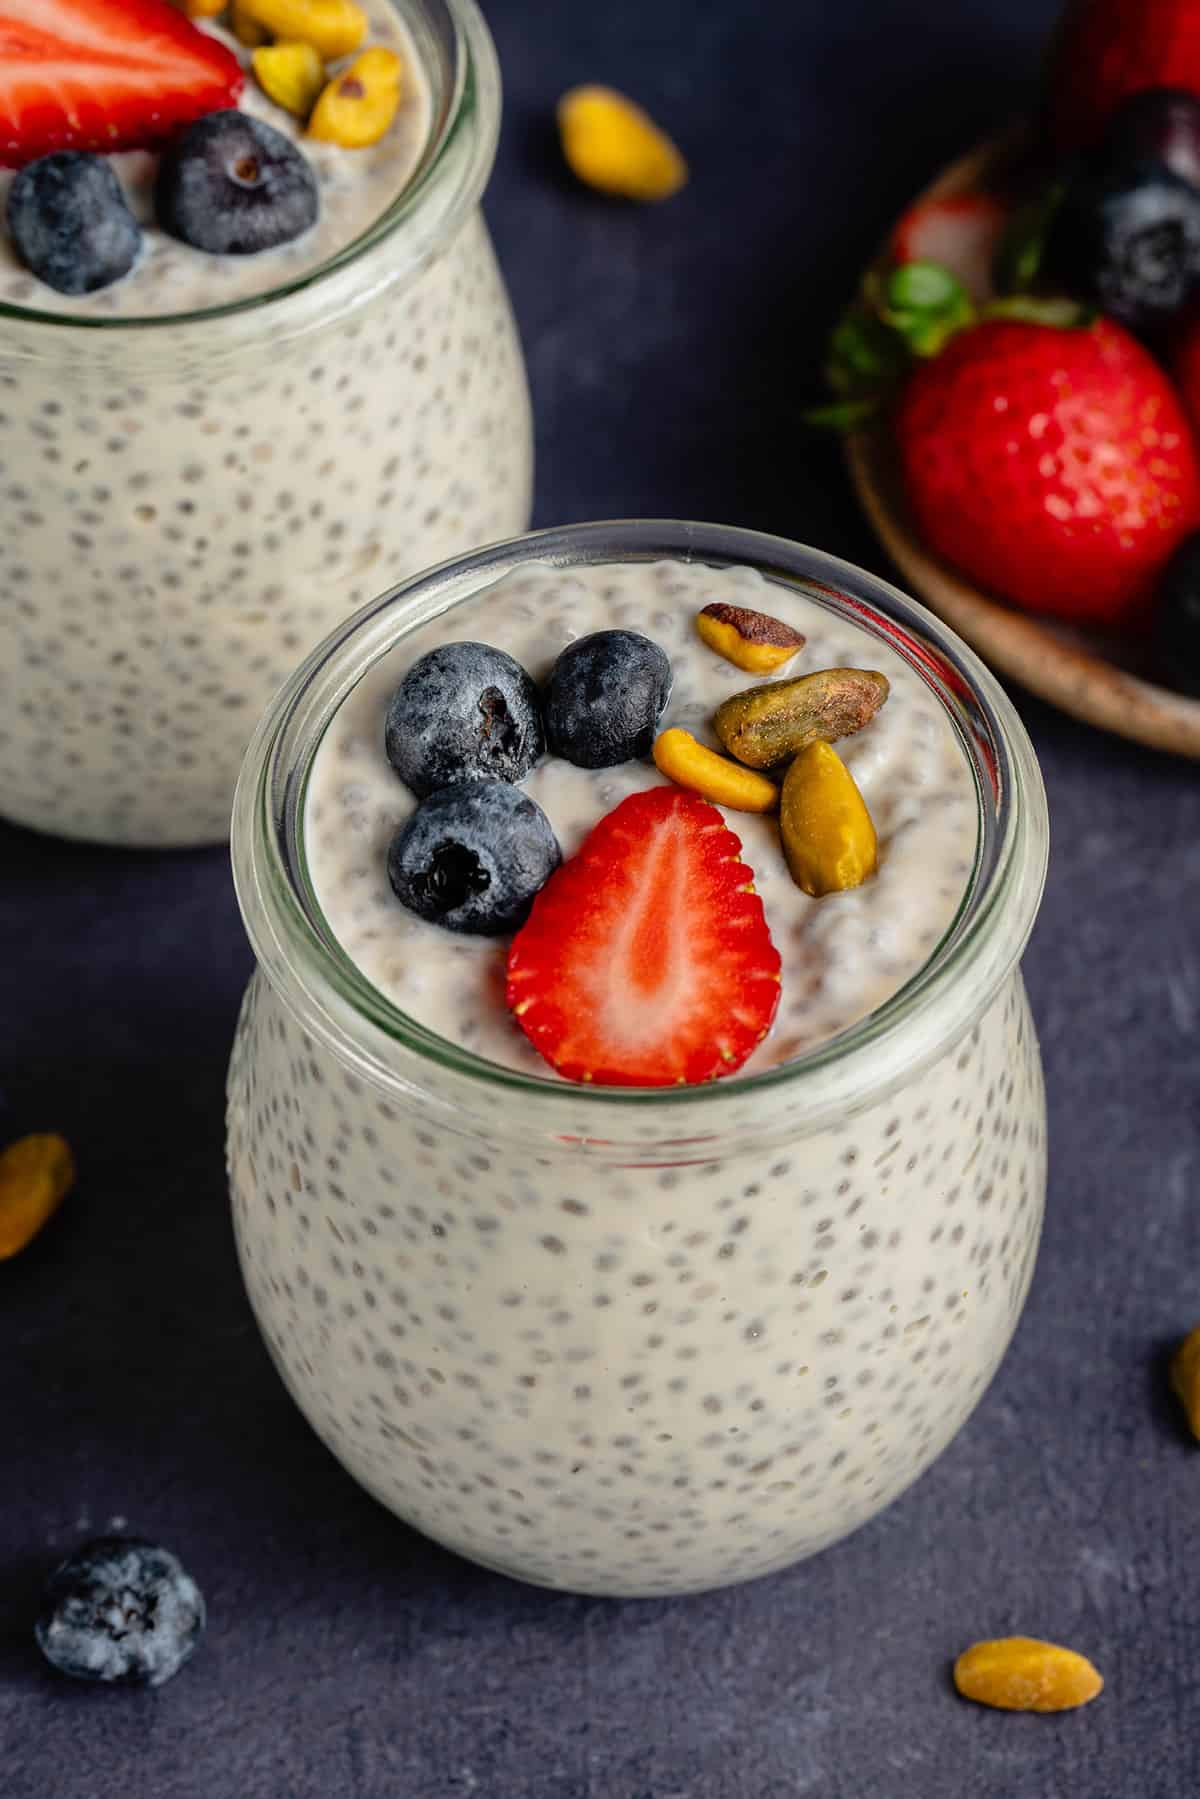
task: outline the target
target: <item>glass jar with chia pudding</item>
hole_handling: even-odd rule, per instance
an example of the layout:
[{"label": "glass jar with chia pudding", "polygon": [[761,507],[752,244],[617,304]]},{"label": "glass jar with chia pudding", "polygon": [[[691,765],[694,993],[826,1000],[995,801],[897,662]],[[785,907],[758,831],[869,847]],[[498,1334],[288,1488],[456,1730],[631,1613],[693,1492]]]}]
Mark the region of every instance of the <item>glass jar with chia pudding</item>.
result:
[{"label": "glass jar with chia pudding", "polygon": [[[298,236],[249,255],[202,248],[164,228],[163,153],[143,148],[89,161],[114,170],[141,244],[130,271],[94,292],[59,292],[20,261],[14,206],[0,246],[0,810],[11,820],[67,836],[134,845],[194,845],[226,836],[237,771],[254,723],[274,689],[320,637],[384,586],[463,549],[511,535],[528,525],[532,456],[528,392],[514,321],[478,205],[494,157],[501,97],[493,46],[473,0],[360,0],[374,57],[401,73],[394,123],[368,148],[318,139],[264,91],[249,70],[250,51],[219,23],[197,22],[246,66],[237,109],[301,153],[316,217]],[[15,177],[0,171],[0,210]]]},{"label": "glass jar with chia pudding", "polygon": [[[1039,905],[1048,847],[1044,792],[1026,732],[996,682],[944,625],[882,581],[824,554],[752,532],[700,525],[627,523],[547,531],[453,561],[385,595],[326,640],[276,698],[253,739],[238,789],[233,834],[234,879],[257,961],[230,1064],[228,1156],[237,1244],[252,1305],[282,1378],[320,1436],[364,1487],[418,1529],[483,1564],[555,1588],[628,1595],[695,1591],[766,1574],[839,1539],[884,1507],[931,1463],[977,1404],[1015,1328],[1035,1263],[1046,1177],[1040,1057],[1017,964]],[[829,683],[863,670],[886,696],[817,744],[816,773],[849,781],[876,832],[877,852],[822,888],[803,861],[791,762],[776,815],[710,804],[713,763],[734,783],[774,780],[714,754],[691,792],[667,779],[664,738],[749,752],[722,722],[744,705],[748,666]],[[443,658],[476,658],[486,644],[483,749],[510,751],[524,691],[545,726],[506,777],[439,784],[454,703],[440,703],[432,737],[409,730]],[[654,757],[589,754],[584,738],[666,666],[651,703]],[[532,859],[534,900],[465,932],[453,907],[505,906],[510,868]],[[620,655],[571,724],[563,670],[595,655]],[[457,834],[411,875],[424,835],[451,815]]]}]

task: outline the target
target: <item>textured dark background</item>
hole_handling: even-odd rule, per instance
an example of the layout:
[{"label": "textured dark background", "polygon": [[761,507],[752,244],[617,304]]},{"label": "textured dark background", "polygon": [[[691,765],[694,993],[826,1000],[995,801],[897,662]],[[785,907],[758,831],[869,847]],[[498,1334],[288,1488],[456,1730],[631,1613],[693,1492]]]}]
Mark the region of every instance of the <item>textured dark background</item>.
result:
[{"label": "textured dark background", "polygon": [[[0,1270],[0,1795],[14,1799],[772,1799],[1076,1799],[1194,1799],[1200,1791],[1200,1462],[1164,1393],[1164,1348],[1200,1315],[1200,948],[1200,772],[1101,737],[1022,701],[1046,774],[1056,835],[1049,891],[1026,967],[1047,1061],[1052,1149],[1048,1230],[1028,1309],[1005,1366],[967,1430],[909,1496],[840,1548],[751,1588],[682,1601],[615,1603],[548,1595],[476,1570],[409,1533],[357,1490],[313,1437],[270,1370],[238,1283],[221,1173],[223,1065],[249,963],[221,851],[159,856],[91,851],[0,828],[0,1140],[39,1127],[66,1131],[84,1171],[75,1197],[34,1249]],[[529,353],[538,422],[538,522],[642,512],[767,527],[885,569],[855,507],[834,448],[805,436],[796,414],[816,375],[821,334],[891,215],[940,163],[1023,102],[1053,0],[763,0],[492,0],[509,101],[489,210]],[[208,1593],[212,1625],[195,1663],[158,1694],[82,1690],[43,1673],[29,1634],[40,1577],[59,1552],[117,1517],[179,1549]],[[628,210],[576,191],[559,169],[547,120],[558,92],[584,78],[628,88],[674,128],[693,159],[692,187],[663,210]],[[1013,1630],[1060,1638],[1095,1655],[1109,1688],[1088,1711],[1056,1719],[990,1714],[956,1700],[947,1663],[971,1637]]]}]

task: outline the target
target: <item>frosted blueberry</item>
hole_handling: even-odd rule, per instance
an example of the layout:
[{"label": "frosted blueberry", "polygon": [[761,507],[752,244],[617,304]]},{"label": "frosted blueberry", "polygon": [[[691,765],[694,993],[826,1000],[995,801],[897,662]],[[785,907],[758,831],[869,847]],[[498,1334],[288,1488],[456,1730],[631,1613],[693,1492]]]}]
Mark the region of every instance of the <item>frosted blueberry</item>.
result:
[{"label": "frosted blueberry", "polygon": [[35,1635],[45,1657],[60,1671],[75,1678],[116,1684],[159,1685],[171,1678],[194,1651],[205,1624],[205,1604],[198,1587],[172,1552],[132,1537],[104,1537],[88,1541],[55,1569],[45,1587]]}]

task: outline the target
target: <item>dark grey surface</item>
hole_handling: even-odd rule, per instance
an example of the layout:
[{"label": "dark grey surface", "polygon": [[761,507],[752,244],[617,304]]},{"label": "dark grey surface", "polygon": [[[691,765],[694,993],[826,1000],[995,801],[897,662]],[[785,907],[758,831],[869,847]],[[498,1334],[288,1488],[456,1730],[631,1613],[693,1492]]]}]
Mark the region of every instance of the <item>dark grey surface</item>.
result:
[{"label": "dark grey surface", "polygon": [[[0,1793],[7,1799],[460,1799],[964,1799],[1193,1799],[1200,1790],[1200,1460],[1163,1392],[1163,1348],[1200,1315],[1200,774],[1022,704],[1047,775],[1055,837],[1050,889],[1026,965],[1049,1074],[1052,1162],[1047,1236],[1025,1319],[1003,1369],[967,1430],[909,1496],[843,1546],[766,1583],[692,1600],[620,1604],[548,1595],[476,1570],[409,1533],[352,1486],[285,1398],[253,1328],[236,1273],[221,1168],[221,1080],[248,962],[221,852],[152,856],[82,850],[0,827],[0,1140],[39,1127],[66,1131],[84,1170],[76,1196],[36,1247],[0,1271],[0,1571]],[[821,332],[892,212],[936,165],[1021,101],[1051,0],[970,6],[878,0],[492,2],[509,103],[489,210],[526,339],[539,421],[538,521],[639,513],[709,517],[782,531],[883,569],[831,447],[804,436],[795,415],[817,367]],[[212,1624],[195,1662],[157,1694],[80,1690],[42,1672],[29,1634],[40,1577],[59,1552],[116,1516],[178,1549],[206,1590]],[[693,158],[693,186],[667,209],[635,212],[588,198],[560,176],[546,120],[558,91],[578,79],[609,79],[633,91],[673,125]],[[1056,1719],[989,1714],[955,1699],[947,1663],[974,1636],[1012,1630],[1058,1637],[1095,1655],[1109,1688],[1087,1712]]]}]

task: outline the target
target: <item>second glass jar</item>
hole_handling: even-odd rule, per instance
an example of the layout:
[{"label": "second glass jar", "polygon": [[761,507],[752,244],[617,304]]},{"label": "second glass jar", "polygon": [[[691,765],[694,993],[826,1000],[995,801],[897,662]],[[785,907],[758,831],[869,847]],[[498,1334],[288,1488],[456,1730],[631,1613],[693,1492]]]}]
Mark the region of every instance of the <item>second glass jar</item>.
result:
[{"label": "second glass jar", "polygon": [[196,845],[225,837],[239,763],[258,714],[292,667],[338,620],[386,585],[447,556],[525,528],[533,470],[529,400],[516,328],[478,205],[494,154],[501,100],[492,42],[472,0],[396,0],[421,52],[434,101],[433,138],[412,180],[368,236],[310,276],[251,301],[180,317],[94,321],[0,306],[0,406],[5,434],[0,480],[0,810],[11,820],[61,835],[131,845]]}]

